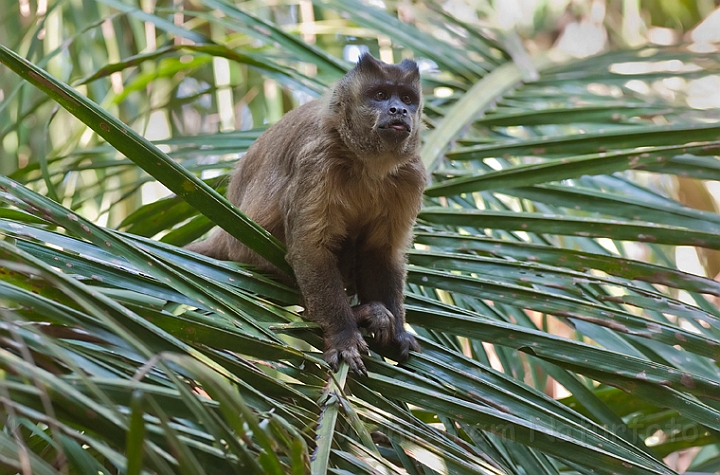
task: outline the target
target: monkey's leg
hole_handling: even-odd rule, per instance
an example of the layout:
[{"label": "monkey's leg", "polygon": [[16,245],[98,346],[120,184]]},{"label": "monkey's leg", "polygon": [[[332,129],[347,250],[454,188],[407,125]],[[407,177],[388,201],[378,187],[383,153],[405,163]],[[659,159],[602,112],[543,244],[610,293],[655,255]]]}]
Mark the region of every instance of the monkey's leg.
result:
[{"label": "monkey's leg", "polygon": [[229,260],[232,258],[229,255],[227,247],[227,242],[230,237],[223,229],[216,229],[207,239],[191,243],[185,246],[185,249],[202,254],[206,256],[220,260]]},{"label": "monkey's leg", "polygon": [[286,258],[295,271],[296,278],[303,296],[308,318],[318,323],[323,329],[325,349],[324,358],[333,369],[337,371],[340,360],[345,360],[353,371],[366,376],[367,371],[362,361],[362,354],[368,354],[368,347],[359,330],[354,313],[349,304],[344,290],[342,277],[336,257],[329,249],[309,246],[307,242],[300,241],[296,246],[289,245],[289,251]]},{"label": "monkey's leg", "polygon": [[403,293],[405,282],[405,262],[402,253],[388,249],[382,250],[365,250],[358,253],[357,285],[360,302],[381,302],[394,317],[393,335],[390,341],[383,346],[397,349],[399,361],[407,360],[410,350],[420,351],[420,347],[414,337],[404,329],[405,319],[405,313],[403,305]]}]

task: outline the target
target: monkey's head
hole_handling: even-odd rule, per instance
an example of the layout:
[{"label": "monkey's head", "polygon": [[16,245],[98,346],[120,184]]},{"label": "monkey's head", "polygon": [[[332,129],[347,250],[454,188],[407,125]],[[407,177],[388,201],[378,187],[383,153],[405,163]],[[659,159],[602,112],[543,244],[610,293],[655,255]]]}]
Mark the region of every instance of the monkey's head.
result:
[{"label": "monkey's head", "polygon": [[422,99],[420,77],[417,63],[406,59],[396,65],[388,64],[378,60],[368,53],[364,53],[360,58],[356,66],[334,88],[331,99],[331,107],[336,114],[335,121],[338,130],[343,140],[349,148],[365,156],[386,156],[391,154],[401,161],[416,154],[420,143],[419,132],[421,127]]}]

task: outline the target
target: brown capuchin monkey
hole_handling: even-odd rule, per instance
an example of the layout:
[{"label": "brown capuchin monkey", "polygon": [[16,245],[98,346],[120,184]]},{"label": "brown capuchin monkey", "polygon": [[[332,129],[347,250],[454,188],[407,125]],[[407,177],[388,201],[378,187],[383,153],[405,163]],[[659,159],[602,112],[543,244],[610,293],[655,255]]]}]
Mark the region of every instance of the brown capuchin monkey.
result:
[{"label": "brown capuchin monkey", "polygon": [[[355,67],[321,98],[310,102],[290,112],[258,138],[236,165],[228,189],[228,200],[287,245],[286,259],[293,269],[302,294],[307,317],[321,326],[324,336],[324,358],[335,371],[344,359],[357,374],[367,374],[361,356],[369,350],[358,327],[366,327],[381,346],[391,349],[401,362],[406,360],[410,350],[421,350],[415,338],[404,329],[405,252],[411,241],[413,225],[420,207],[426,176],[419,154],[422,102],[419,70],[415,61],[405,60],[397,65],[386,64],[365,53]],[[217,230],[206,240],[188,245],[189,249],[217,259],[256,264],[272,271],[274,267],[223,230]],[[356,290],[360,304],[352,308],[345,288]]]}]

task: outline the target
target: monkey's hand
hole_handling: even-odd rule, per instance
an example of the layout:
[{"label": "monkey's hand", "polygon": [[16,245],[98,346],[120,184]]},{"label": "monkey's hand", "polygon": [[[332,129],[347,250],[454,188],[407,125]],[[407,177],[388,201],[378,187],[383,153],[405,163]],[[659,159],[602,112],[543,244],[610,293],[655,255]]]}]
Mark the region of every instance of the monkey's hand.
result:
[{"label": "monkey's hand", "polygon": [[361,327],[366,328],[372,333],[375,341],[382,346],[386,346],[390,345],[394,338],[395,317],[381,302],[370,302],[365,304],[357,305],[352,308],[356,323]]},{"label": "monkey's hand", "polygon": [[356,325],[352,325],[336,333],[330,333],[327,329],[325,332],[325,347],[324,358],[334,371],[338,370],[340,360],[346,361],[352,370],[359,375],[367,376],[367,371],[362,360],[362,354],[368,354],[369,349]]},{"label": "monkey's hand", "polygon": [[414,336],[403,329],[399,331],[394,340],[390,346],[397,351],[396,356],[398,362],[402,363],[408,359],[410,350],[420,352],[421,348]]}]

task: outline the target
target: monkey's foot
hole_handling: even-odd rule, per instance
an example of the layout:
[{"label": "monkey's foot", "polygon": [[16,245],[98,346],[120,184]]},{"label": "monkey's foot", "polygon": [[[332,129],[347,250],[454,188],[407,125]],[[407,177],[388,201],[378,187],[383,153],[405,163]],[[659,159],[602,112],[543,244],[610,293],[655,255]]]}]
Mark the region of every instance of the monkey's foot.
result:
[{"label": "monkey's foot", "polygon": [[413,335],[402,329],[396,336],[394,341],[389,346],[396,351],[397,361],[402,363],[408,359],[410,350],[420,352],[421,348]]},{"label": "monkey's foot", "polygon": [[394,335],[395,317],[381,302],[370,302],[352,307],[355,320],[358,326],[368,329],[373,335],[374,340],[382,346],[388,346],[393,341]]},{"label": "monkey's foot", "polygon": [[325,341],[325,347],[324,358],[334,371],[337,371],[341,360],[346,361],[352,371],[362,376],[367,376],[367,371],[362,360],[362,354],[368,354],[368,347],[357,327],[347,329],[333,335],[328,335],[326,330]]}]

